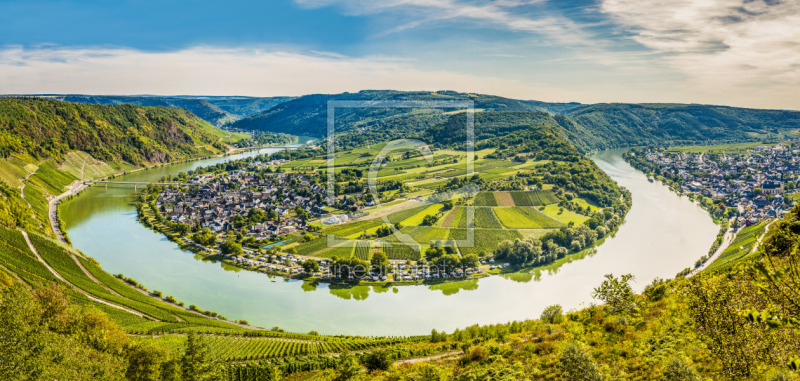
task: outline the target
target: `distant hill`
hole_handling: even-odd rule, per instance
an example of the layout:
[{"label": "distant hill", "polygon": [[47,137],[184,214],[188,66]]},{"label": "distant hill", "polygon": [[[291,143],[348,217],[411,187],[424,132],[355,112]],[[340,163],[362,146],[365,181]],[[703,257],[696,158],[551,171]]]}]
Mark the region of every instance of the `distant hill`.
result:
[{"label": "distant hill", "polygon": [[[688,143],[715,140],[750,140],[799,136],[796,130],[800,128],[800,111],[765,110],[706,105],[680,104],[605,104],[585,105],[578,103],[553,103],[512,99],[489,95],[461,93],[451,91],[423,92],[383,91],[371,90],[331,95],[308,95],[297,98],[233,123],[229,126],[247,130],[258,130],[303,135],[322,136],[326,134],[327,101],[332,100],[356,100],[379,101],[404,100],[474,100],[476,116],[486,112],[511,111],[532,114],[527,116],[515,115],[514,120],[527,119],[531,123],[556,124],[555,128],[582,151],[648,144]],[[336,133],[342,135],[345,142],[359,142],[366,144],[383,139],[418,133],[446,121],[452,109],[351,108],[336,110]],[[476,135],[481,135],[480,126],[476,124]]]},{"label": "distant hill", "polygon": [[[258,130],[288,133],[298,135],[322,136],[327,132],[327,101],[332,100],[404,101],[446,101],[473,100],[476,109],[487,110],[546,111],[539,107],[522,101],[489,95],[468,94],[449,91],[427,92],[411,92],[388,90],[367,90],[356,93],[347,93],[331,95],[316,94],[303,96],[280,104],[270,109],[233,123],[229,126],[245,130]],[[391,119],[399,120],[398,116],[411,117],[418,119],[420,114],[428,114],[434,118],[426,127],[444,119],[440,116],[455,109],[441,109],[377,108],[343,108],[336,111],[336,125],[337,133],[345,132],[371,125],[385,127],[384,123],[376,125],[375,121]]]},{"label": "distant hill", "polygon": [[38,95],[46,98],[78,103],[112,105],[130,104],[144,106],[179,107],[190,111],[204,120],[217,126],[221,126],[271,108],[293,97],[254,97],[232,96],[123,96],[98,95]]},{"label": "distant hill", "polygon": [[598,149],[626,146],[680,142],[687,143],[711,140],[748,140],[792,136],[796,135],[796,129],[800,128],[800,111],[765,110],[706,105],[682,104],[600,104],[575,108],[566,114],[575,124],[574,139],[578,145],[587,146]]}]

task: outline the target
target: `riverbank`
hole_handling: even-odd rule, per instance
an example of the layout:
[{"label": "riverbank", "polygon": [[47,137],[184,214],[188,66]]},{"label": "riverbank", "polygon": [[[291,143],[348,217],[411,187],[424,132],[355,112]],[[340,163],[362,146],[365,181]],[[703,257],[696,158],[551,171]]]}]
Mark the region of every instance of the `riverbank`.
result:
[{"label": "riverbank", "polygon": [[[591,157],[601,169],[632,193],[633,205],[615,234],[611,234],[593,250],[579,256],[567,256],[571,262],[537,269],[532,275],[526,272],[432,285],[412,285],[401,287],[383,287],[379,285],[335,285],[321,283],[315,287],[308,282],[248,271],[184,252],[160,233],[156,233],[137,222],[134,204],[136,197],[132,188],[90,187],[62,204],[60,210],[73,246],[102,263],[104,269],[112,273],[122,273],[154,289],[160,290],[180,300],[266,327],[279,326],[287,331],[300,332],[315,330],[323,334],[386,335],[428,334],[432,328],[450,331],[477,323],[491,324],[536,317],[549,305],[560,304],[566,311],[593,303],[590,292],[603,281],[605,274],[636,274],[634,289],[640,291],[655,278],[670,278],[706,253],[718,230],[705,211],[686,199],[677,196],[662,185],[648,182],[646,177],[623,161],[619,151],[608,151]],[[126,176],[125,181],[152,181],[199,167],[218,164],[221,159],[162,168]]]}]

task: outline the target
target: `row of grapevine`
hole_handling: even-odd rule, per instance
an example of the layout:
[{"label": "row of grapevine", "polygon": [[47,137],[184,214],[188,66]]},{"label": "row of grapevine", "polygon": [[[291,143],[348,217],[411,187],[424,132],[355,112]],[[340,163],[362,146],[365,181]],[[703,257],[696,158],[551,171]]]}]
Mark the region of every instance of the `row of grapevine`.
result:
[{"label": "row of grapevine", "polygon": [[420,259],[420,248],[417,244],[416,249],[408,245],[402,244],[393,244],[385,243],[381,245],[381,249],[386,253],[388,259],[397,260],[411,260],[415,261]]},{"label": "row of grapevine", "polygon": [[3,265],[26,281],[32,284],[56,281],[56,279],[43,264],[36,259],[29,249],[21,233],[17,231],[0,228],[0,261]]},{"label": "row of grapevine", "polygon": [[357,241],[354,253],[354,257],[367,261],[370,259],[371,253],[371,241]]},{"label": "row of grapevine", "polygon": [[518,206],[534,206],[545,205],[557,202],[559,200],[549,191],[538,190],[536,191],[514,191],[510,192],[515,204]]}]

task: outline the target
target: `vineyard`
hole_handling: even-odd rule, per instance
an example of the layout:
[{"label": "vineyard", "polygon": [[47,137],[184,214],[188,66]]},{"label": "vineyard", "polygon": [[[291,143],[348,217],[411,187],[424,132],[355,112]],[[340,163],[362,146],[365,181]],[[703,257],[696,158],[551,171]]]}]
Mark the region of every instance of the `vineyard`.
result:
[{"label": "vineyard", "polygon": [[497,200],[492,192],[481,192],[475,197],[474,204],[476,206],[498,206]]},{"label": "vineyard", "polygon": [[503,229],[503,226],[497,217],[492,208],[484,207],[475,208],[475,226],[478,228]]},{"label": "vineyard", "polygon": [[[252,361],[304,356],[313,356],[325,354],[336,354],[344,352],[358,352],[400,344],[420,341],[425,337],[397,338],[348,338],[302,335],[312,339],[302,339],[282,337],[251,337],[243,335],[200,335],[209,347],[209,356],[216,361]],[[175,353],[181,352],[185,344],[185,335],[164,335],[147,339],[157,342]]]},{"label": "vineyard", "polygon": [[514,191],[510,192],[515,204],[518,206],[538,206],[550,204],[558,202],[557,198],[549,191],[544,191],[538,190],[536,191]]},{"label": "vineyard", "polygon": [[355,245],[355,249],[353,255],[355,257],[362,260],[369,261],[371,254],[371,241],[357,241]]},{"label": "vineyard", "polygon": [[[410,260],[415,261],[420,259],[420,250],[415,250],[410,246],[404,244],[400,244],[382,243],[381,248],[386,254],[388,259],[393,260]],[[419,249],[419,246],[416,247]]]}]

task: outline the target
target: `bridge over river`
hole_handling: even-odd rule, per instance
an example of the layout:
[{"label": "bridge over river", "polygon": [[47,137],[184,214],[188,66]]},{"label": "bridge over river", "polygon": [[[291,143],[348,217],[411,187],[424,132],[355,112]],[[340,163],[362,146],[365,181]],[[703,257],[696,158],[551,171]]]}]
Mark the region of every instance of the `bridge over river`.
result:
[{"label": "bridge over river", "polygon": [[133,185],[135,190],[140,185],[164,185],[168,186],[173,185],[181,185],[184,183],[172,182],[147,182],[125,181],[113,181],[98,180],[94,181],[83,181],[83,183],[87,185],[96,184],[105,184],[107,189],[109,184],[116,185]]}]

